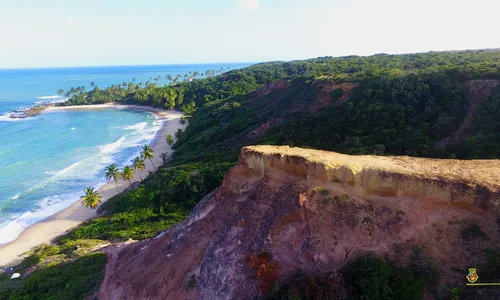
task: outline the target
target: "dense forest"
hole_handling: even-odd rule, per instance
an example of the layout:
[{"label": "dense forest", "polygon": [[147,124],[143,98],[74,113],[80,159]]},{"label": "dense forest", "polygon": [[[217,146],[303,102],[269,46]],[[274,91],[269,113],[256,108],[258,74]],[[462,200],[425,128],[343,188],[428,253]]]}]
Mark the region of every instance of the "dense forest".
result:
[{"label": "dense forest", "polygon": [[[22,290],[0,290],[0,298],[19,299],[51,299],[49,295],[61,295],[53,299],[81,299],[95,292],[102,277],[103,259],[84,250],[118,241],[149,238],[182,220],[202,197],[219,185],[225,173],[236,161],[239,149],[250,144],[282,144],[356,154],[401,155],[468,159],[500,157],[500,85],[492,89],[475,108],[475,116],[462,129],[462,134],[451,143],[441,142],[458,132],[471,108],[467,81],[500,80],[500,51],[478,51],[447,52],[400,55],[381,54],[367,57],[325,57],[302,61],[263,63],[205,78],[183,81],[171,80],[169,85],[125,83],[101,89],[95,85],[91,91],[76,87],[65,94],[70,100],[59,105],[80,105],[113,102],[184,110],[190,119],[186,131],[176,133],[175,156],[137,188],[114,197],[101,207],[102,217],[87,222],[49,246],[40,247],[17,268],[22,271],[37,266],[36,276],[30,276]],[[345,281],[354,299],[398,299],[402,294],[408,299],[419,299],[429,282],[410,266],[400,268],[373,258],[362,258],[345,267],[342,274],[351,274]],[[461,293],[460,287],[450,287],[438,295],[447,299]],[[85,263],[90,265],[89,271],[80,276],[65,276]],[[371,285],[362,269],[367,269],[374,274],[382,274],[382,279]],[[304,288],[303,283],[314,279],[306,278],[299,282],[294,279],[287,284]],[[500,259],[492,260],[492,268],[500,271]],[[284,296],[270,293],[268,299],[289,299]],[[81,279],[89,283],[85,289],[77,287]],[[462,299],[473,299],[474,295],[462,292]],[[41,284],[39,278],[59,278]]]},{"label": "dense forest", "polygon": [[[226,148],[231,147],[233,158],[223,158],[232,161],[238,148],[246,143],[238,136],[270,120],[280,117],[281,123],[252,143],[288,144],[355,154],[404,155],[431,157],[491,158],[500,156],[498,128],[498,90],[478,109],[483,118],[476,118],[468,129],[467,138],[449,147],[437,147],[438,142],[454,133],[462,122],[469,108],[464,81],[477,79],[486,80],[500,78],[500,51],[466,51],[454,53],[441,52],[405,55],[390,55],[382,54],[366,57],[319,58],[303,61],[265,63],[198,80],[180,82],[172,81],[167,86],[158,86],[154,83],[124,83],[103,89],[96,86],[89,92],[82,87],[72,89],[66,93],[70,100],[58,105],[78,105],[111,102],[146,105],[171,109],[181,109],[193,118],[189,127],[176,146],[179,155],[189,155],[184,161],[205,159],[212,160],[215,154],[210,151],[200,151],[208,146],[224,155]],[[311,113],[305,110],[288,113],[297,104],[306,105],[315,101],[319,89],[330,82],[343,83],[354,83],[358,85],[350,95],[348,100],[339,105],[326,105],[322,110]],[[258,96],[255,90],[280,79],[286,81],[288,88],[284,91],[274,91],[262,97]],[[344,93],[341,88],[331,92],[332,103]]]}]

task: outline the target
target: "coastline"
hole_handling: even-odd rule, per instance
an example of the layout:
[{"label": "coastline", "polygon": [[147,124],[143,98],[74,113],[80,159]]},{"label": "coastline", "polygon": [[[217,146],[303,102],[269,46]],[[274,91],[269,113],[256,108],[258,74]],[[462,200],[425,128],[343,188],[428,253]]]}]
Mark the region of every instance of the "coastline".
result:
[{"label": "coastline", "polygon": [[161,113],[169,112],[174,113],[178,113],[183,115],[183,113],[177,111],[171,110],[166,110],[158,108],[148,107],[150,106],[135,105],[131,105],[108,103],[103,104],[87,105],[63,106],[57,106],[51,105],[45,108],[45,110],[41,113],[48,113],[56,111],[81,110],[91,110],[106,109],[110,108],[115,109],[126,109],[139,110],[143,111],[150,112],[156,115],[164,115]]},{"label": "coastline", "polygon": [[[97,217],[96,210],[89,209],[80,205],[80,199],[65,209],[41,221],[26,228],[15,240],[5,244],[0,245],[0,266],[12,266],[20,263],[24,257],[24,254],[39,245],[51,241],[57,237],[62,235],[73,228],[90,219]],[[58,107],[50,106],[42,112],[47,113],[54,111],[98,109],[126,109],[146,111],[151,113],[164,122],[162,126],[157,132],[150,145],[154,152],[155,156],[153,160],[154,165],[158,167],[163,163],[161,156],[162,153],[173,153],[171,147],[166,143],[165,139],[168,134],[173,134],[180,128],[185,127],[178,122],[184,113],[178,111],[161,109],[136,105],[102,104],[94,105]],[[102,203],[106,202],[110,198],[118,194],[114,181],[103,185],[98,190],[102,197]],[[146,168],[139,174],[145,179],[150,173],[155,171],[149,160],[145,160]],[[128,182],[120,181],[118,184],[119,190],[122,191],[129,186]],[[136,172],[133,182],[140,181],[139,175]]]}]

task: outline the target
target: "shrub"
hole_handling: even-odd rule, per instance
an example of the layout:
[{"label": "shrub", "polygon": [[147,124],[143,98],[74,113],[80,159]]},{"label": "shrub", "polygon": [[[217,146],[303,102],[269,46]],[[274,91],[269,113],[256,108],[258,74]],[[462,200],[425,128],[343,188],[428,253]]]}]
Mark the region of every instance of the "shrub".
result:
[{"label": "shrub", "polygon": [[20,289],[10,290],[0,296],[4,296],[10,300],[30,300],[47,299],[52,300],[69,299],[84,299],[96,291],[104,277],[104,269],[106,262],[106,255],[102,253],[89,254],[77,259],[73,263],[59,264],[39,269],[24,280],[24,286]]},{"label": "shrub", "polygon": [[482,231],[480,226],[472,223],[468,225],[461,231],[461,237],[465,240],[469,240],[479,238],[485,240],[489,240],[489,238],[487,234],[483,232]]},{"label": "shrub", "polygon": [[409,267],[395,267],[388,262],[385,262],[372,256],[361,256],[346,264],[341,271],[345,281],[349,288],[349,299],[377,300],[418,299],[422,298],[424,286],[424,280],[417,277]]},{"label": "shrub", "polygon": [[263,297],[263,300],[283,300],[287,299],[316,300],[340,300],[347,299],[347,293],[341,274],[338,272],[334,271],[329,273],[323,273],[312,275],[307,275],[301,272],[299,272],[283,280],[279,283],[275,285],[269,293]]}]

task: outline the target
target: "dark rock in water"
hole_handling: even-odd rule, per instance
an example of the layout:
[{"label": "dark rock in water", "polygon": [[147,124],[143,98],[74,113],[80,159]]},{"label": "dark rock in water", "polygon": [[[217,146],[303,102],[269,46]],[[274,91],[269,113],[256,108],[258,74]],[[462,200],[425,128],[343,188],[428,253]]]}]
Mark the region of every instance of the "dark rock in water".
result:
[{"label": "dark rock in water", "polygon": [[25,108],[13,111],[10,115],[9,118],[13,119],[24,118],[35,116],[39,114],[45,110],[49,105],[39,105],[29,108]]}]

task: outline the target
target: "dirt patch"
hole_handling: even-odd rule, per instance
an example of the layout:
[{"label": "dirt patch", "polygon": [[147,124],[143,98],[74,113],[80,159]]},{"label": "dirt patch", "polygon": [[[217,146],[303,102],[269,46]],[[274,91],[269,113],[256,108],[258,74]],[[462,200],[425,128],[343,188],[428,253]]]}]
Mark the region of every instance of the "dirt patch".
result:
[{"label": "dirt patch", "polygon": [[246,136],[247,141],[254,140],[259,137],[263,135],[271,129],[279,125],[283,122],[283,118],[276,118],[268,121],[264,123],[251,132]]},{"label": "dirt patch", "polygon": [[450,136],[443,139],[438,143],[437,147],[443,148],[447,146],[451,146],[455,145],[464,139],[468,137],[467,130],[473,121],[475,113],[480,106],[491,94],[500,83],[500,80],[470,80],[465,82],[466,92],[466,96],[469,103],[469,107],[466,116],[455,133]]},{"label": "dirt patch", "polygon": [[312,88],[320,89],[314,96],[312,101],[307,103],[300,103],[294,106],[287,114],[300,112],[306,110],[309,112],[316,112],[324,108],[334,105],[339,105],[349,100],[351,96],[353,91],[360,83],[343,83],[331,82],[317,81],[312,83]]},{"label": "dirt patch", "polygon": [[[360,85],[357,83],[342,83],[328,82],[323,84],[321,89],[316,95],[316,101],[308,106],[308,112],[315,112],[321,109],[333,105],[331,104],[339,105],[343,103],[349,99],[352,93],[353,89]],[[342,91],[340,96],[336,97],[331,93],[337,90]]]},{"label": "dirt patch", "polygon": [[289,83],[285,80],[278,80],[278,81],[268,84],[261,88],[257,90],[256,91],[258,97],[268,96],[271,92],[278,90],[284,90],[288,89],[289,85]]}]

